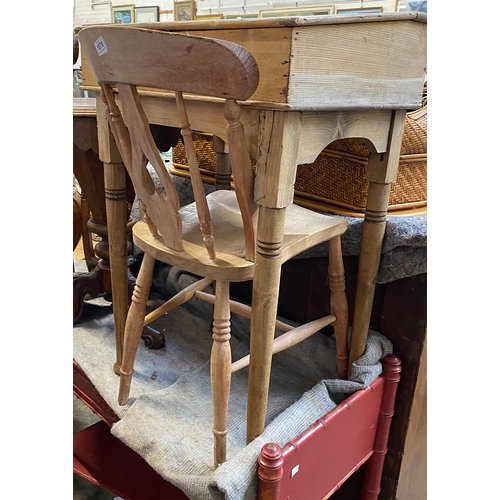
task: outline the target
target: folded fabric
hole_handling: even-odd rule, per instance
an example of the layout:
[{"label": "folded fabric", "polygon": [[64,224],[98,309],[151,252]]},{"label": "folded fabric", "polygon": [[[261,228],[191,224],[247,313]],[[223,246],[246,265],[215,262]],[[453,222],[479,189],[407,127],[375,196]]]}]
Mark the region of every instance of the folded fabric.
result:
[{"label": "folded fabric", "polygon": [[[257,458],[261,448],[268,441],[283,446],[331,410],[349,394],[370,384],[382,372],[381,359],[392,351],[392,344],[381,334],[370,330],[365,354],[353,365],[351,380],[336,380],[335,340],[320,332],[297,345],[273,356],[268,408],[264,433],[246,446],[247,369],[240,370],[232,376],[228,418],[227,462],[213,471],[212,401],[209,371],[212,306],[204,301],[194,299],[154,322],[154,327],[165,333],[166,347],[159,350],[149,350],[141,342],[137,354],[129,404],[120,407],[117,402],[119,378],[112,369],[115,358],[113,318],[109,307],[88,304],[81,322],[74,326],[74,357],[99,392],[121,420],[113,426],[111,432],[141,456],[164,478],[184,491],[189,498],[200,500],[224,499],[231,500],[256,499],[256,474]],[[250,329],[248,320],[232,315],[232,341],[234,361],[248,353]],[[172,294],[196,279],[176,267],[168,269],[166,279],[168,291]],[[152,300],[150,306],[159,305]]]}]

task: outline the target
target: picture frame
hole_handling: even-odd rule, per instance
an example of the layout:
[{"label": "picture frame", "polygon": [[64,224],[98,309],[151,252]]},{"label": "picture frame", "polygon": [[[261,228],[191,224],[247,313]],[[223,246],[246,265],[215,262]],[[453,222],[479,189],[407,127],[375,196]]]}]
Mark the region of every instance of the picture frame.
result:
[{"label": "picture frame", "polygon": [[112,22],[118,24],[129,24],[135,22],[135,14],[134,10],[135,4],[125,4],[123,5],[111,6],[111,14]]},{"label": "picture frame", "polygon": [[334,12],[334,5],[322,5],[320,6],[308,6],[284,9],[260,10],[258,18],[281,17],[296,17],[330,15]]},{"label": "picture frame", "polygon": [[195,19],[196,11],[196,5],[194,0],[181,1],[174,1],[174,21],[187,21]]},{"label": "picture frame", "polygon": [[134,13],[135,17],[135,23],[144,23],[159,22],[159,17],[160,11],[159,6],[141,6],[139,7],[135,7]]},{"label": "picture frame", "polygon": [[379,13],[383,11],[383,7],[371,7],[369,8],[352,8],[340,9],[336,9],[335,14],[344,15],[354,15],[362,13],[364,14],[373,13]]},{"label": "picture frame", "polygon": [[222,19],[224,18],[223,14],[217,13],[219,14],[212,14],[200,15],[196,15],[195,18],[197,20],[217,20]]},{"label": "picture frame", "polygon": [[253,14],[229,14],[224,17],[227,19],[247,19],[258,18],[260,14],[256,13],[251,13]]}]

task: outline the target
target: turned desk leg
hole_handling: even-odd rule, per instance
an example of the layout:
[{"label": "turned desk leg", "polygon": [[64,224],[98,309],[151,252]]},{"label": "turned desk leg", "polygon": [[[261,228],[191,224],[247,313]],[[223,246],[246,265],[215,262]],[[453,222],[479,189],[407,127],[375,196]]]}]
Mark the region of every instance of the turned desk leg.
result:
[{"label": "turned desk leg", "polygon": [[216,136],[213,136],[213,148],[216,153],[215,190],[231,190],[231,167],[227,145],[223,140]]},{"label": "turned desk leg", "polygon": [[259,207],[259,223],[258,221],[254,280],[252,298],[252,315],[250,341],[250,360],[248,394],[247,427],[247,443],[249,443],[263,432],[265,426],[265,422],[271,366],[273,337],[275,329],[281,268],[281,250],[283,238],[285,214],[285,208],[275,209],[263,207]]},{"label": "turned desk leg", "polygon": [[352,331],[352,337],[349,360],[349,373],[353,362],[363,355],[365,349],[372,309],[373,301],[385,230],[391,183],[396,179],[406,114],[404,110],[397,110],[393,114],[388,140],[387,150],[383,155],[374,151],[372,146],[368,144],[370,153],[367,169],[367,178],[369,182],[367,203],[362,233]]},{"label": "turned desk leg", "polygon": [[363,355],[365,349],[370,320],[383,240],[385,232],[387,208],[390,190],[390,184],[382,184],[370,183],[368,190],[368,198],[362,234],[356,294],[352,330],[352,339],[349,363],[349,371],[353,362]]},{"label": "turned desk leg", "polygon": [[127,233],[126,229],[127,225],[126,180],[126,172],[123,163],[104,163],[104,178],[106,207],[108,226],[114,228],[108,234],[112,297],[113,301],[113,310],[116,346],[116,361],[114,367],[115,373],[119,374],[123,350],[124,329],[129,303]]}]

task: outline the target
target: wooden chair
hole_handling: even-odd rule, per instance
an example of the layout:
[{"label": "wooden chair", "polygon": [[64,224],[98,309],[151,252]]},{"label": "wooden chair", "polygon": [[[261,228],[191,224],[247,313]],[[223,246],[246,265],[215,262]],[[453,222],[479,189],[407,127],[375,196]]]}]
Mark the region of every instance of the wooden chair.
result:
[{"label": "wooden chair", "polygon": [[[120,373],[119,403],[123,405],[128,400],[134,361],[143,326],[196,295],[214,304],[211,374],[214,418],[214,457],[215,467],[226,460],[227,411],[231,373],[249,364],[248,357],[231,365],[230,338],[230,312],[251,318],[251,307],[230,301],[229,283],[253,279],[257,206],[253,199],[254,174],[237,101],[245,101],[255,92],[259,79],[258,67],[252,55],[240,45],[215,39],[130,27],[103,26],[83,28],[78,34],[84,53],[101,87],[101,98],[106,102],[109,125],[142,207],[142,221],[133,226],[134,243],[145,252],[137,279],[125,327],[124,351]],[[333,324],[337,346],[339,375],[345,377],[347,367],[347,306],[340,238],[347,226],[345,219],[324,215],[293,205],[287,208],[282,256],[282,262],[315,245],[329,240],[330,258],[329,276],[331,292],[332,314],[296,328],[280,323],[278,327],[287,331],[276,339],[273,352],[280,351],[298,343],[326,326]],[[205,197],[185,104],[183,92],[220,99],[227,124],[227,140],[234,181],[234,190],[218,190]],[[180,208],[178,195],[153,140],[137,87],[156,88],[175,92],[180,127],[186,148],[195,202]],[[202,278],[145,317],[147,303],[155,259],[179,267]],[[155,170],[164,190],[156,188],[147,169],[147,159]],[[213,283],[215,294],[201,292]]]}]

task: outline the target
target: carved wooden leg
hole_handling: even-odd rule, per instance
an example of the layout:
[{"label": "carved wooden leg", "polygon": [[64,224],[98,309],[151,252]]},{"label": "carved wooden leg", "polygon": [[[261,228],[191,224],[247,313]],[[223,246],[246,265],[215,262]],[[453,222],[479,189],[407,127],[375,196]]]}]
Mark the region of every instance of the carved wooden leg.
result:
[{"label": "carved wooden leg", "polygon": [[128,400],[135,357],[142,333],[148,297],[151,284],[155,260],[152,256],[145,254],[137,279],[133,294],[132,299],[125,326],[123,351],[120,372],[120,383],[118,401],[120,405],[126,404]]},{"label": "carved wooden leg", "polygon": [[285,214],[285,209],[275,209],[264,207],[259,207],[259,219],[258,223],[255,268],[252,297],[252,311],[250,347],[249,384],[247,419],[247,445],[264,431],[271,366],[274,334],[276,319],[280,277],[281,271],[281,249],[283,237]]},{"label": "carved wooden leg", "polygon": [[[99,220],[96,221],[91,212],[85,193],[83,192],[81,196],[82,202],[82,221],[83,225],[82,232],[82,243],[86,265],[89,271],[95,268],[98,263],[98,259],[96,258],[91,232],[89,228],[89,221],[92,219],[94,223],[99,224]],[[107,230],[106,232],[106,241],[107,239]]]},{"label": "carved wooden leg", "polygon": [[336,316],[336,320],[332,325],[334,329],[337,353],[337,366],[338,378],[343,379],[347,379],[347,369],[348,353],[347,340],[348,318],[348,306],[343,262],[340,236],[329,241],[329,266],[328,271],[330,292],[330,312]]},{"label": "carved wooden leg", "polygon": [[214,309],[213,334],[213,344],[211,356],[211,382],[214,417],[214,425],[213,429],[214,439],[214,467],[216,468],[226,460],[227,415],[231,376],[231,351],[229,342],[230,336],[229,281],[217,281],[215,289],[216,299]]},{"label": "carved wooden leg", "polygon": [[126,185],[126,172],[123,163],[104,163],[104,176],[106,207],[108,226],[114,228],[109,233],[109,253],[114,322],[116,343],[116,361],[114,367],[115,373],[119,373],[123,349],[124,328],[128,309],[128,259],[126,230],[127,222]]}]

